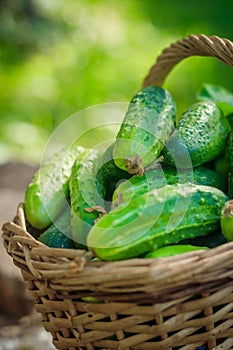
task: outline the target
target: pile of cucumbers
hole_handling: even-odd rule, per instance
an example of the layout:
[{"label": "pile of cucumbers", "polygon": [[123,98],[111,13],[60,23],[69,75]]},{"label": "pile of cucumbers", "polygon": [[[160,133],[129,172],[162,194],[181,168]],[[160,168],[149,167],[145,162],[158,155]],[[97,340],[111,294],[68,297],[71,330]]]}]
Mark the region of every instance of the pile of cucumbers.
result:
[{"label": "pile of cucumbers", "polygon": [[175,102],[170,92],[161,87],[149,86],[139,91],[131,101],[115,140],[103,153],[98,150],[76,146],[58,152],[37,171],[26,190],[24,203],[26,218],[29,226],[34,228],[39,241],[51,247],[84,249],[93,251],[96,257],[103,260],[117,260],[138,257],[162,257],[197,249],[209,249],[223,243],[233,240],[233,158],[233,136],[231,116],[224,112],[215,101],[208,99],[198,101],[191,106],[177,119]]}]

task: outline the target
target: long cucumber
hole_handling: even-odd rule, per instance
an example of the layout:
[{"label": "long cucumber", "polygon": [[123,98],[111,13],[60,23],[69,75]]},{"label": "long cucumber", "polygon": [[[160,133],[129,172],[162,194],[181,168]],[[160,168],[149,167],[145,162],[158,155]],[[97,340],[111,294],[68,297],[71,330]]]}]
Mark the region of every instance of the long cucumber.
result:
[{"label": "long cucumber", "polygon": [[149,86],[138,92],[132,99],[117,136],[113,151],[114,161],[118,167],[132,174],[142,175],[145,167],[152,163],[160,154],[163,149],[164,145],[175,126],[175,104],[173,99],[169,92],[161,87]]},{"label": "long cucumber", "polygon": [[224,204],[228,199],[227,195],[220,190],[210,186],[189,184],[168,185],[144,194],[131,200],[127,206],[123,203],[100,219],[88,234],[87,240],[88,248],[93,249],[97,257],[104,260],[111,260],[126,259],[138,256],[146,252],[160,247],[165,245],[177,243],[182,240],[200,235],[205,235],[211,232],[218,230],[220,226],[220,213]]},{"label": "long cucumber", "polygon": [[154,258],[169,257],[174,255],[181,254],[192,251],[201,250],[207,250],[210,248],[203,246],[203,247],[186,244],[178,245],[168,245],[157,249],[147,253],[144,257],[145,258]]},{"label": "long cucumber", "polygon": [[64,149],[58,152],[54,155],[45,163],[41,167],[34,175],[32,180],[26,189],[24,205],[27,219],[32,226],[39,229],[47,228],[57,217],[67,203],[69,196],[69,180],[73,163],[77,157],[79,157],[84,151],[84,147],[78,146],[80,147],[71,148],[67,150]]},{"label": "long cucumber", "polygon": [[166,168],[162,168],[158,166],[157,168],[148,170],[144,172],[143,176],[140,177],[136,175],[133,176],[129,179],[119,184],[113,194],[112,207],[113,208],[124,202],[130,201],[134,196],[138,196],[143,194],[154,189],[161,187],[167,184],[170,184],[190,182],[201,185],[206,185],[215,187],[220,189],[225,192],[226,190],[226,183],[224,179],[215,171],[209,168],[202,166],[197,167],[193,169],[182,169],[178,170],[172,167]]},{"label": "long cucumber", "polygon": [[96,220],[105,213],[104,206],[105,189],[102,182],[97,181],[97,174],[102,162],[102,153],[95,149],[86,149],[81,156],[77,158],[72,167],[71,175],[69,184],[70,188],[71,216],[71,223],[72,237],[78,247],[84,247],[86,244],[86,237],[88,232]]}]

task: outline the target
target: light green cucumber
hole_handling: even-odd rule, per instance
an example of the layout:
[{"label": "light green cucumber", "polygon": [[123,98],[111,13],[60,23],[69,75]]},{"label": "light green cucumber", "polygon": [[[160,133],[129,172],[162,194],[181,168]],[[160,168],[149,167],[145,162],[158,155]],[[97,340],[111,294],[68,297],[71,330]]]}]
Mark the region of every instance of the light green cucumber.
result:
[{"label": "light green cucumber", "polygon": [[147,253],[144,257],[145,258],[154,258],[169,257],[174,255],[181,254],[192,251],[201,250],[207,250],[210,248],[206,247],[195,246],[187,244],[185,245],[168,245],[157,249]]},{"label": "light green cucumber", "polygon": [[221,213],[220,223],[221,223],[222,234],[223,234],[227,241],[233,241],[233,201],[232,199],[228,201],[227,201],[223,207]]},{"label": "light green cucumber", "polygon": [[86,236],[91,227],[97,219],[105,213],[104,206],[104,201],[105,189],[102,183],[97,180],[97,174],[102,162],[102,153],[95,149],[86,149],[81,156],[77,158],[73,165],[69,182],[70,190],[71,214],[71,223],[72,237],[78,247],[83,248],[86,244]]},{"label": "light green cucumber", "polygon": [[130,201],[133,197],[141,195],[147,192],[165,185],[168,184],[173,185],[171,184],[190,182],[197,184],[204,185],[212,186],[220,189],[225,192],[226,190],[226,183],[222,177],[215,171],[211,169],[204,166],[200,166],[193,169],[180,169],[178,172],[177,169],[172,167],[164,168],[159,167],[145,171],[142,177],[135,175],[129,179],[119,184],[113,194],[112,209],[122,203]]},{"label": "light green cucumber", "polygon": [[76,158],[84,152],[84,147],[76,147],[66,150],[62,150],[57,153],[49,160],[41,166],[39,170],[35,174],[31,182],[26,189],[24,204],[26,217],[29,223],[34,227],[40,229],[46,228],[55,220],[66,204],[69,197],[69,179],[72,166]]},{"label": "light green cucumber", "polygon": [[[164,149],[163,153],[166,164],[175,166],[178,168],[186,168],[191,166],[195,167],[210,161],[214,159],[224,151],[228,135],[230,131],[230,125],[226,117],[222,113],[215,103],[208,101],[204,102],[199,102],[194,104],[187,110],[183,114],[180,119],[175,131],[171,136]],[[191,164],[186,155],[187,151],[190,157]]]},{"label": "light green cucumber", "polygon": [[220,225],[220,213],[223,206],[228,198],[226,194],[220,190],[210,186],[187,184],[166,185],[134,198],[129,202],[127,206],[123,203],[101,218],[90,231],[87,238],[87,243],[89,248],[94,250],[97,257],[104,260],[115,260],[126,259],[139,256],[144,253],[161,247],[165,245],[175,244],[182,240],[208,234],[219,229]]},{"label": "light green cucumber", "polygon": [[138,92],[132,99],[117,136],[113,151],[113,155],[115,163],[118,167],[132,174],[142,175],[145,167],[152,163],[160,154],[164,146],[164,144],[174,129],[175,119],[175,104],[173,99],[169,92],[161,87],[149,86]]}]

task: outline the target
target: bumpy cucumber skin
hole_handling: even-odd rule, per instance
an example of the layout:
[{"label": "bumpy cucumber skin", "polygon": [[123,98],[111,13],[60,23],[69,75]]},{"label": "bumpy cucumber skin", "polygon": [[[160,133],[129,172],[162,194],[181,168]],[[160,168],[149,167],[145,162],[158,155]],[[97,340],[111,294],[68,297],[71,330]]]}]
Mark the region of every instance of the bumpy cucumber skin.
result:
[{"label": "bumpy cucumber skin", "polygon": [[114,191],[116,187],[119,182],[125,179],[129,179],[132,175],[131,175],[127,172],[117,167],[113,159],[113,152],[114,144],[113,142],[106,150],[103,155],[103,161],[101,166],[97,174],[97,181],[105,190],[104,197],[106,210],[110,210],[109,209],[111,205],[112,197]]},{"label": "bumpy cucumber skin", "polygon": [[185,244],[187,245],[170,245],[159,248],[153,251],[147,253],[144,257],[145,258],[154,258],[169,257],[174,255],[181,254],[192,251],[201,250],[207,250],[210,248],[206,247],[201,247]]},{"label": "bumpy cucumber skin", "polygon": [[31,182],[26,189],[24,204],[26,217],[29,223],[34,227],[40,229],[46,228],[55,220],[66,204],[69,197],[69,178],[71,173],[71,169],[74,161],[84,150],[81,146],[67,150],[62,150],[57,153],[49,160],[35,173]]},{"label": "bumpy cucumber skin", "polygon": [[97,206],[104,208],[104,186],[96,180],[97,173],[102,163],[102,155],[97,149],[86,149],[80,157],[73,164],[69,183],[70,191],[71,213],[71,223],[72,237],[78,247],[83,248],[86,244],[86,237],[88,232],[96,219],[99,217],[100,213],[97,209],[90,212],[86,210]]},{"label": "bumpy cucumber skin", "polygon": [[222,177],[215,171],[211,169],[204,166],[200,166],[190,170],[180,169],[178,173],[175,168],[171,167],[165,168],[163,169],[160,167],[143,172],[145,173],[140,177],[136,175],[132,176],[129,180],[122,182],[113,193],[112,208],[117,206],[122,203],[125,203],[131,200],[133,197],[141,195],[145,193],[154,189],[159,188],[167,184],[173,185],[171,184],[190,182],[201,185],[212,186],[217,188],[225,192],[226,190],[226,183]]},{"label": "bumpy cucumber skin", "polygon": [[233,200],[231,199],[225,203],[222,209],[221,214],[220,220],[222,232],[227,241],[233,241]]},{"label": "bumpy cucumber skin", "polygon": [[55,221],[52,225],[39,236],[38,240],[48,246],[54,248],[70,248],[74,249],[75,245],[72,239],[71,238],[71,216],[70,207],[68,207],[64,209],[64,210]]},{"label": "bumpy cucumber skin", "polygon": [[209,101],[194,103],[183,115],[182,114],[176,129],[177,132],[173,133],[167,143],[163,153],[165,159],[165,163],[171,165],[181,168],[189,167],[190,165],[184,156],[185,152],[189,152],[193,167],[203,164],[214,159],[223,152],[230,129],[229,123],[215,103]]},{"label": "bumpy cucumber skin", "polygon": [[138,169],[130,168],[127,163],[127,159],[134,159],[138,157],[141,163],[142,169],[153,162],[153,160],[157,158],[161,152],[167,139],[174,129],[175,125],[175,104],[172,97],[168,91],[160,87],[152,86],[143,89],[136,94],[131,101],[129,107],[117,136],[113,151],[113,155],[115,163],[118,167],[132,174],[139,174]]},{"label": "bumpy cucumber skin", "polygon": [[[97,257],[104,260],[116,260],[132,258],[154,249],[171,244],[175,244],[182,240],[209,233],[218,230],[220,225],[220,213],[223,206],[228,198],[226,194],[219,190],[210,186],[196,185],[190,184],[167,185],[132,199],[126,207],[124,203],[111,211],[100,220],[96,224],[89,233],[87,239],[87,243],[90,249],[93,249]],[[173,215],[175,216],[175,225],[168,226]],[[179,206],[175,205],[179,199]]]}]

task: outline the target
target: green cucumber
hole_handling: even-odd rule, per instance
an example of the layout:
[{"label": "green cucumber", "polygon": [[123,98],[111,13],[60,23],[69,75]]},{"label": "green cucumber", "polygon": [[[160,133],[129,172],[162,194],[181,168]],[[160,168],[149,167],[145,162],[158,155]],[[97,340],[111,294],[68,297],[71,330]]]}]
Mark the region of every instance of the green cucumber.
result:
[{"label": "green cucumber", "polygon": [[26,217],[29,223],[34,227],[40,229],[48,228],[57,217],[67,203],[69,196],[69,178],[71,173],[71,169],[74,161],[85,149],[82,147],[78,147],[67,150],[62,150],[57,153],[41,166],[39,170],[35,173],[31,182],[28,186],[26,190],[24,204]]},{"label": "green cucumber", "polygon": [[64,210],[51,226],[46,230],[39,236],[38,240],[48,246],[54,248],[75,248],[75,244],[71,238],[71,216],[70,207],[68,207],[64,209]]},{"label": "green cucumber", "polygon": [[[208,101],[204,102],[199,102],[194,104],[187,110],[183,114],[180,119],[175,132],[171,136],[164,149],[163,153],[166,164],[174,166],[178,168],[186,168],[191,166],[195,167],[210,161],[214,159],[224,151],[228,135],[230,131],[230,124],[215,103]],[[187,151],[190,157],[190,160],[186,157]]]},{"label": "green cucumber", "polygon": [[206,247],[200,247],[188,244],[184,245],[168,245],[157,249],[147,253],[144,257],[145,258],[154,258],[169,257],[174,255],[181,254],[192,251],[201,250],[207,250],[210,248]]},{"label": "green cucumber", "polygon": [[173,99],[169,92],[161,87],[149,86],[138,92],[132,99],[117,136],[113,151],[114,160],[117,166],[118,167],[132,174],[142,175],[145,167],[152,163],[160,154],[169,136],[173,131],[176,117],[175,114],[175,104]]},{"label": "green cucumber", "polygon": [[215,168],[218,173],[222,176],[222,178],[226,180],[228,187],[228,195],[231,200],[233,197],[233,131],[230,131],[226,145],[225,149],[224,150],[220,155],[220,156],[215,159]]},{"label": "green cucumber", "polygon": [[200,235],[205,235],[209,233],[218,230],[220,226],[220,213],[224,204],[228,199],[227,195],[220,190],[210,186],[198,185],[188,183],[188,184],[167,185],[134,198],[125,207],[124,203],[115,208],[103,217],[93,226],[88,235],[87,240],[88,248],[93,249],[97,257],[104,260],[111,260],[126,259],[138,256],[144,253],[162,246],[177,243],[182,240]]},{"label": "green cucumber", "polygon": [[136,175],[132,176],[130,179],[119,184],[119,185],[113,194],[112,204],[112,208],[116,207],[121,203],[130,201],[134,196],[138,196],[144,194],[144,193],[163,186],[167,184],[173,185],[171,184],[190,182],[197,184],[211,186],[218,188],[225,192],[226,190],[226,184],[223,178],[215,171],[211,169],[204,166],[200,166],[193,169],[182,169],[178,170],[172,167],[164,168],[158,167],[154,169],[148,170],[144,172],[143,176],[140,177]]},{"label": "green cucumber", "polygon": [[179,242],[179,244],[190,244],[196,246],[206,246],[210,248],[213,248],[218,246],[227,242],[220,229],[219,231],[212,232],[206,235],[202,236],[198,236],[191,239],[184,240]]},{"label": "green cucumber", "polygon": [[232,130],[233,128],[233,113],[232,113],[228,115],[227,114],[227,118],[229,123],[231,127]]},{"label": "green cucumber", "polygon": [[220,220],[222,232],[227,241],[233,241],[233,200],[230,200],[226,202],[222,209],[221,214]]},{"label": "green cucumber", "polygon": [[228,165],[228,195],[231,200],[233,197],[233,131],[231,131],[229,135],[228,143],[227,147]]},{"label": "green cucumber", "polygon": [[[144,172],[143,176],[133,175],[131,178],[120,183],[114,192],[112,198],[112,209],[123,203],[130,201],[133,197],[138,196],[147,192],[153,189],[161,187],[166,185],[166,180],[165,176],[166,169],[163,170],[161,167],[156,167],[158,168],[148,170]],[[173,179],[175,176],[176,171],[173,167],[171,171]]]},{"label": "green cucumber", "polygon": [[103,161],[101,166],[97,174],[97,181],[101,184],[102,184],[105,189],[104,197],[106,210],[109,210],[110,206],[111,206],[112,196],[115,189],[119,182],[123,180],[128,179],[132,176],[127,172],[117,167],[113,159],[113,152],[114,144],[113,142],[106,150],[103,155]]},{"label": "green cucumber", "polygon": [[97,174],[102,162],[102,153],[95,149],[86,149],[83,153],[73,164],[69,183],[70,189],[71,215],[71,222],[72,238],[76,243],[77,247],[84,248],[86,244],[86,236],[91,227],[98,218],[105,213],[104,206],[104,201],[105,189],[102,183],[97,180]]},{"label": "green cucumber", "polygon": [[225,180],[226,182],[228,179],[229,166],[228,159],[228,155],[227,148],[215,159],[214,163],[214,167],[217,173],[219,173]]}]

